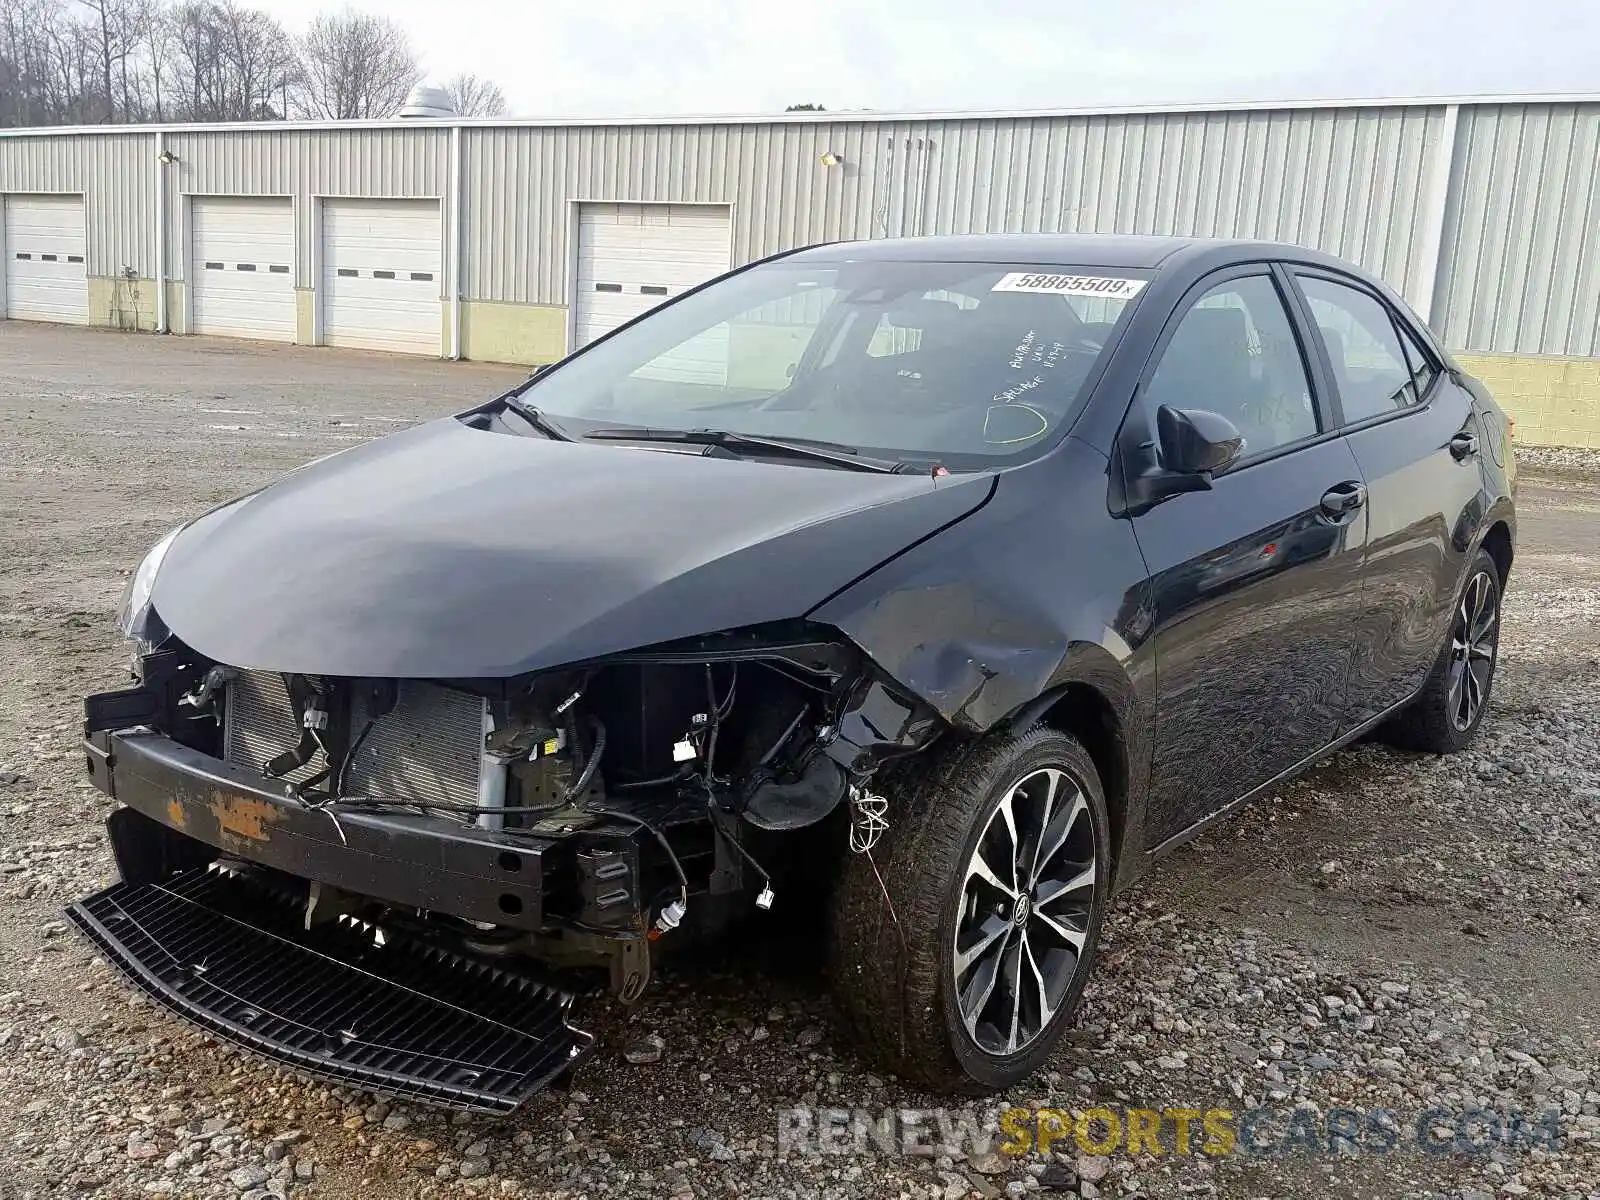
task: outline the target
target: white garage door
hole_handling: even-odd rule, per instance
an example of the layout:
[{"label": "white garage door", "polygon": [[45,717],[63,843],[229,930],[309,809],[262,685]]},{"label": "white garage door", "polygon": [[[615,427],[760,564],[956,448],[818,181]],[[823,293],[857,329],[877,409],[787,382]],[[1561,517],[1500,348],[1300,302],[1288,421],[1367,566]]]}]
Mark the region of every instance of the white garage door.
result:
[{"label": "white garage door", "polygon": [[248,198],[196,198],[191,201],[192,332],[293,342],[296,328],[292,265],[294,261],[294,229],[292,207],[287,199]]},{"label": "white garage door", "polygon": [[81,196],[4,196],[6,315],[10,318],[85,324],[88,317],[84,206]]},{"label": "white garage door", "polygon": [[575,349],[640,314],[730,268],[730,211],[723,206],[685,205],[584,204],[579,212],[578,261],[574,321]]},{"label": "white garage door", "polygon": [[323,202],[322,287],[323,342],[327,345],[440,355],[442,339],[442,268],[440,208],[437,201],[364,200],[328,200]]}]

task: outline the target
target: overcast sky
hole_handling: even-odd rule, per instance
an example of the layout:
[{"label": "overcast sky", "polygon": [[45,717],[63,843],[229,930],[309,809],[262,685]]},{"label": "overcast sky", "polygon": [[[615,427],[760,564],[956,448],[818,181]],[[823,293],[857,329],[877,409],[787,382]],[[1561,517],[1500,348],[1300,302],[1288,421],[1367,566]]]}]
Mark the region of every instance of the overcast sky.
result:
[{"label": "overcast sky", "polygon": [[[1593,0],[793,0],[368,0],[355,6],[389,14],[408,27],[432,78],[470,70],[498,81],[518,116],[761,112],[809,101],[834,109],[977,109],[1508,92],[1600,91],[1600,2]],[[255,0],[295,30],[336,0]]]}]

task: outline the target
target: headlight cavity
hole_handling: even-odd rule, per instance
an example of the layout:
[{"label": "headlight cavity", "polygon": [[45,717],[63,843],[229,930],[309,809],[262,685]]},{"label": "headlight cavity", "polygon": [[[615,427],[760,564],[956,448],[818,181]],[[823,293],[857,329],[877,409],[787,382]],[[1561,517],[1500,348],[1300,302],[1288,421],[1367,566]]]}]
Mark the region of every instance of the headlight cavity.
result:
[{"label": "headlight cavity", "polygon": [[129,580],[123,595],[118,617],[118,627],[125,638],[138,644],[143,651],[152,650],[167,638],[167,630],[150,605],[155,579],[166,554],[182,527],[182,525],[167,534],[148,551]]}]

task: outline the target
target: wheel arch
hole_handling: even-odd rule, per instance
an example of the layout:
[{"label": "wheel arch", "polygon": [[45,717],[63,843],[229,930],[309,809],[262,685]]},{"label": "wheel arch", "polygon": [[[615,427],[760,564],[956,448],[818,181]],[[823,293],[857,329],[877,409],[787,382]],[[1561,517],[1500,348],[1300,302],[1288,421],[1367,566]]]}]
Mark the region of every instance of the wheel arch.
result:
[{"label": "wheel arch", "polygon": [[1086,749],[1099,774],[1111,823],[1109,835],[1117,887],[1125,885],[1139,873],[1143,859],[1138,842],[1142,836],[1143,784],[1148,749],[1132,684],[1108,655],[1105,662],[1095,661],[1099,656],[1079,656],[1077,672],[1053,685],[1005,719],[1000,726],[1015,733],[1040,723],[1076,737]]},{"label": "wheel arch", "polygon": [[1500,583],[1503,588],[1509,576],[1514,556],[1514,544],[1509,524],[1503,517],[1491,524],[1480,543],[1481,548],[1487,552],[1494,561],[1500,577]]}]

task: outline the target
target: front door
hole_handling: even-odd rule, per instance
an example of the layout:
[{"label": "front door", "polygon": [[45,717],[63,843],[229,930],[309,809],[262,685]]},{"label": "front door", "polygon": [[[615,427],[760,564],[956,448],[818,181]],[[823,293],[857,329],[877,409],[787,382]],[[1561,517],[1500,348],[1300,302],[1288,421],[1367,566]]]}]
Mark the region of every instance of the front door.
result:
[{"label": "front door", "polygon": [[1373,292],[1348,277],[1300,269],[1294,273],[1335,387],[1342,423],[1369,490],[1369,546],[1362,633],[1351,677],[1348,722],[1361,724],[1416,693],[1443,649],[1468,563],[1467,556],[1487,506],[1478,454],[1486,452],[1470,394],[1452,380],[1408,323]]},{"label": "front door", "polygon": [[1168,331],[1129,415],[1153,435],[1158,406],[1216,411],[1236,424],[1247,440],[1241,458],[1206,490],[1177,496],[1132,519],[1150,577],[1149,604],[1157,678],[1154,751],[1148,817],[1152,845],[1163,842],[1320,750],[1337,736],[1342,726],[1346,677],[1353,658],[1368,523],[1361,474],[1349,444],[1335,433],[1313,391],[1305,351],[1273,275],[1264,266],[1202,282]]}]

